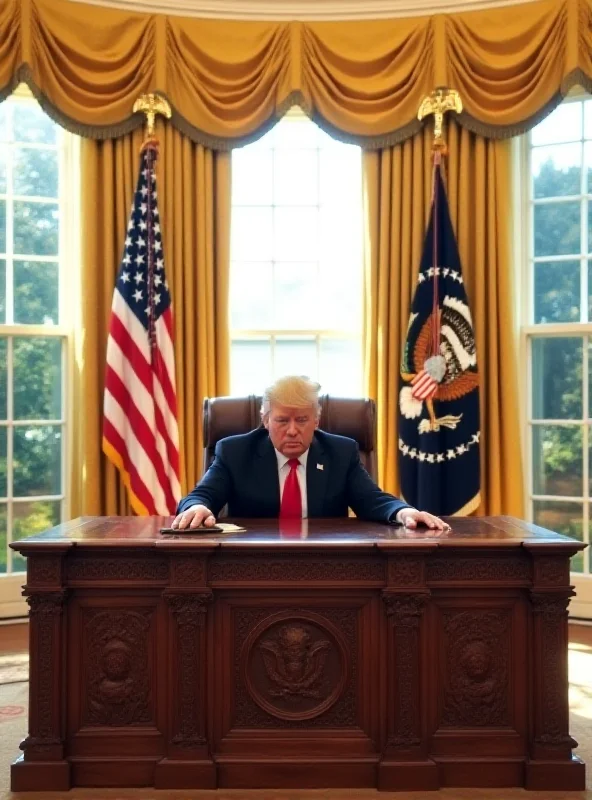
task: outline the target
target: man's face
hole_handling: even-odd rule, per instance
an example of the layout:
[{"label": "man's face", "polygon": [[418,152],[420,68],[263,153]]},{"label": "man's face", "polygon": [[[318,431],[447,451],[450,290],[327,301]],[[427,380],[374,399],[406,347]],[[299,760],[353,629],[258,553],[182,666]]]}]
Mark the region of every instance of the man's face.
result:
[{"label": "man's face", "polygon": [[272,404],[269,413],[263,417],[263,423],[269,433],[270,438],[275,448],[287,458],[297,458],[309,448],[315,431],[318,426],[318,420],[315,407],[292,407],[279,404]]}]

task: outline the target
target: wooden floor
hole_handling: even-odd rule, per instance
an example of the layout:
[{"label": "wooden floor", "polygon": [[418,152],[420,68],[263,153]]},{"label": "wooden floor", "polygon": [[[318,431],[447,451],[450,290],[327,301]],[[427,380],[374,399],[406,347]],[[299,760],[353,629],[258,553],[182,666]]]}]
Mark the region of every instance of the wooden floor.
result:
[{"label": "wooden floor", "polygon": [[0,625],[0,655],[19,653],[23,653],[28,651],[29,644],[28,639],[28,623],[24,622],[23,623],[11,624],[9,623]]}]

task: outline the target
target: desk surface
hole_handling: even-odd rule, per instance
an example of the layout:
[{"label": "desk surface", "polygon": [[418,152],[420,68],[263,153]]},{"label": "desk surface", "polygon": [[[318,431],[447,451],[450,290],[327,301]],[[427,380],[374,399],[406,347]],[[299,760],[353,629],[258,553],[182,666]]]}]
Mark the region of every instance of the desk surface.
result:
[{"label": "desk surface", "polygon": [[521,547],[532,549],[552,547],[555,552],[567,551],[571,554],[583,549],[586,545],[568,537],[509,516],[450,518],[451,531],[435,532],[424,528],[413,531],[396,526],[367,522],[353,518],[291,520],[287,522],[274,519],[229,520],[247,528],[246,532],[234,534],[198,533],[160,534],[160,528],[171,524],[173,517],[81,517],[10,545],[26,556],[47,548],[61,550],[76,546],[91,547],[152,547],[161,549],[196,548],[289,548],[296,547],[373,549],[409,548],[430,550],[448,547]]}]

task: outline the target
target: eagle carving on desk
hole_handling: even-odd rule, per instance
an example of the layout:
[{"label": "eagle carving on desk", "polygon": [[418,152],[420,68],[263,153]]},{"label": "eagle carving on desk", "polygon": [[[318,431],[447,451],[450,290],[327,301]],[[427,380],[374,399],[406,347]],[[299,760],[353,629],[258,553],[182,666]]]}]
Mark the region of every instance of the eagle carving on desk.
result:
[{"label": "eagle carving on desk", "polygon": [[329,641],[325,640],[311,642],[311,636],[303,625],[285,625],[280,630],[276,639],[267,639],[258,644],[268,677],[275,687],[269,690],[269,694],[275,697],[289,698],[304,697],[320,699],[322,694],[318,685],[321,680],[326,659],[331,646]]},{"label": "eagle carving on desk", "polygon": [[[436,417],[434,402],[457,400],[478,387],[479,379],[477,368],[475,343],[470,312],[467,304],[457,297],[445,296],[441,307],[431,313],[421,327],[414,344],[405,355],[401,371],[401,379],[410,385],[401,387],[399,400],[401,413],[408,419],[421,417],[424,401],[429,417],[420,421],[418,427],[419,433],[436,432],[443,426],[454,430],[463,416],[448,414]],[[434,353],[433,338],[434,326],[439,329],[439,350]],[[417,314],[411,314],[409,326],[410,331],[417,318]]]}]

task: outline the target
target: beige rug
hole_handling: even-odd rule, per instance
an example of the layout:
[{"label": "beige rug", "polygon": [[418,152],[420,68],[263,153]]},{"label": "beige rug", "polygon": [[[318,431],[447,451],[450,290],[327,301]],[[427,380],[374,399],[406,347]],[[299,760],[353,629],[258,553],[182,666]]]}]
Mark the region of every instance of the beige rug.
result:
[{"label": "beige rug", "polygon": [[16,683],[28,680],[29,672],[29,657],[28,653],[18,653],[14,654],[0,655],[0,685]]},{"label": "beige rug", "polygon": [[46,792],[13,794],[8,791],[10,763],[18,753],[18,743],[26,736],[27,724],[26,712],[28,697],[28,683],[13,683],[0,686],[0,800],[228,800],[432,800],[542,800],[592,800],[592,646],[571,641],[569,655],[570,685],[571,733],[579,743],[576,753],[587,763],[587,792],[529,792],[519,789],[445,789],[435,793],[414,792],[404,793],[381,793],[371,790],[277,790],[159,791],[148,789],[77,789],[67,793]]}]

